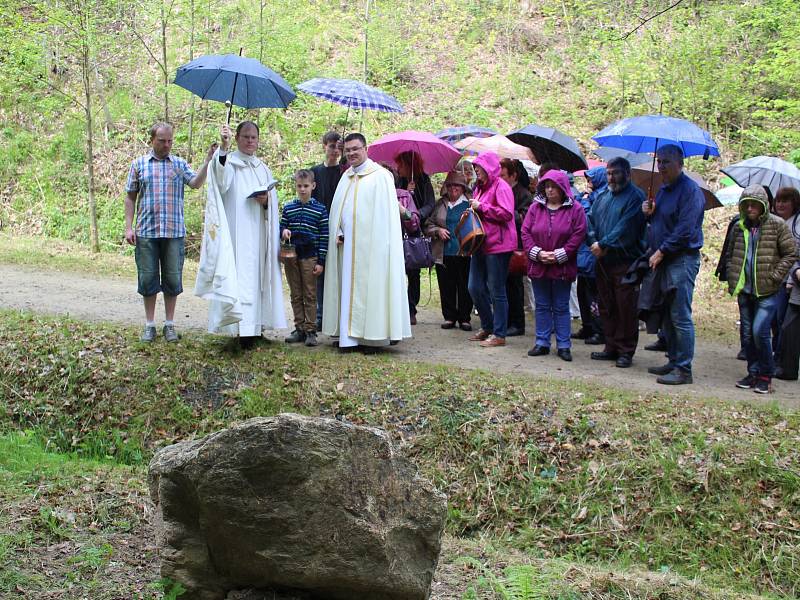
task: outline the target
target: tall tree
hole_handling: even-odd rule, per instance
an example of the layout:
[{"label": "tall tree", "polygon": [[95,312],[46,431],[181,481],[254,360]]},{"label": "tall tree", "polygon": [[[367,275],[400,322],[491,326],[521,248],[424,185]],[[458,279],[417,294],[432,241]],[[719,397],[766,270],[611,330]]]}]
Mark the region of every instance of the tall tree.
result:
[{"label": "tall tree", "polygon": [[116,16],[116,0],[71,0],[67,3],[56,0],[31,0],[22,3],[36,19],[43,31],[50,33],[59,46],[58,53],[64,60],[78,65],[80,76],[79,92],[75,93],[70,86],[70,80],[47,81],[51,88],[67,98],[83,111],[85,130],[85,148],[87,171],[87,190],[91,249],[96,252],[100,250],[95,191],[94,134],[94,122],[95,118],[93,106],[96,94],[94,82],[94,75],[98,58],[104,55],[108,45],[109,26]]}]

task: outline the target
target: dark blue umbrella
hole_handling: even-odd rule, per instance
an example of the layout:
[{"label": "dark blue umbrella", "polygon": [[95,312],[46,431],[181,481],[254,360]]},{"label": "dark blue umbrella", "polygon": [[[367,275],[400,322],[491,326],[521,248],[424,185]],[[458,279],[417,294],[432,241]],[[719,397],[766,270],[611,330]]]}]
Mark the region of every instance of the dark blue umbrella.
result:
[{"label": "dark blue umbrella", "polygon": [[530,148],[540,165],[545,162],[555,162],[559,168],[569,172],[587,169],[588,165],[577,143],[573,138],[554,128],[539,126],[534,123],[507,135],[508,139],[517,144]]},{"label": "dark blue umbrella", "polygon": [[497,132],[488,128],[472,125],[465,126],[446,128],[439,131],[434,134],[436,137],[452,144],[468,137],[482,138],[497,135]]},{"label": "dark blue umbrella", "polygon": [[299,84],[298,89],[310,94],[353,109],[367,109],[388,112],[404,112],[403,108],[396,99],[378,89],[355,80],[324,78],[315,78]]},{"label": "dark blue umbrella", "polygon": [[202,56],[178,68],[174,83],[186,89],[204,99],[230,103],[245,108],[286,108],[296,95],[288,83],[279,75],[255,59],[230,54]]},{"label": "dark blue umbrella", "polygon": [[721,170],[743,188],[753,184],[759,184],[768,187],[774,196],[781,187],[791,187],[800,190],[800,169],[793,164],[778,158],[766,156],[757,156],[726,167]]},{"label": "dark blue umbrella", "polygon": [[719,149],[708,132],[685,120],[661,115],[644,115],[620,120],[608,126],[592,138],[601,146],[607,146],[628,150],[635,153],[654,153],[660,147],[671,144],[680,146],[685,156],[719,156]]}]

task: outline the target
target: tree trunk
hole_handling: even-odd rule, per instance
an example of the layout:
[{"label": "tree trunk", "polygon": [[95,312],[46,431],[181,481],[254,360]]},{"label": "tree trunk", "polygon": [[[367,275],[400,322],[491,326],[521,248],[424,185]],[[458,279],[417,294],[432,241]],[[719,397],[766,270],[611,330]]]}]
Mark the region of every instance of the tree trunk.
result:
[{"label": "tree trunk", "polygon": [[166,35],[167,23],[167,19],[164,6],[164,0],[162,0],[161,7],[161,38],[162,60],[162,66],[164,81],[164,118],[165,122],[169,122],[169,75],[167,59],[167,40]]},{"label": "tree trunk", "polygon": [[94,192],[95,187],[94,182],[93,147],[93,121],[91,105],[91,83],[90,78],[91,70],[88,41],[84,39],[82,45],[82,61],[81,65],[85,100],[84,104],[87,136],[86,152],[88,173],[88,189],[89,207],[91,248],[93,252],[100,252],[96,203]]},{"label": "tree trunk", "polygon": [[[189,118],[188,158],[189,164],[192,164],[193,158],[193,143],[194,125],[195,103],[195,95],[191,94],[191,100]],[[194,0],[190,0],[190,38],[189,57],[191,62],[194,58],[195,28],[195,5]]]}]

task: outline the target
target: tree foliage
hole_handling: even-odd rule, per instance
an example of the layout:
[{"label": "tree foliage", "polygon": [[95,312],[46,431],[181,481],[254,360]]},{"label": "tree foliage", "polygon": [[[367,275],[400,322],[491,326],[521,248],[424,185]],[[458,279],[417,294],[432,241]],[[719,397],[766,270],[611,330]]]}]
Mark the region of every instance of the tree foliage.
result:
[{"label": "tree foliage", "polygon": [[[577,137],[587,152],[592,148],[591,134],[617,118],[659,110],[646,98],[660,97],[666,114],[687,118],[711,130],[723,149],[724,163],[763,153],[795,158],[800,154],[800,98],[796,84],[800,75],[800,29],[795,0],[617,0],[489,0],[412,2],[408,0],[371,0],[368,21],[365,17],[366,2],[347,3],[246,0],[6,0],[0,19],[0,32],[7,41],[0,53],[0,124],[5,143],[0,153],[0,226],[88,240],[88,169],[84,139],[93,131],[99,241],[118,246],[122,231],[122,186],[129,159],[146,150],[145,130],[167,110],[176,127],[176,152],[188,157],[190,133],[195,148],[213,140],[225,111],[219,104],[196,101],[188,92],[169,83],[177,67],[202,54],[239,52],[259,58],[294,85],[315,76],[364,78],[364,39],[368,39],[367,81],[398,97],[407,109],[402,115],[369,112],[349,117],[349,128],[362,127],[369,137],[404,128],[434,129],[471,122],[507,131],[531,122],[553,125]],[[319,136],[330,127],[344,128],[347,111],[301,93],[288,110],[235,111],[234,118],[257,118],[264,128],[260,152],[280,176],[318,159]],[[94,110],[91,129],[86,131],[85,88],[78,49],[84,41],[89,51],[89,107]],[[192,203],[200,194],[191,194],[187,214],[190,236],[200,232],[200,202]],[[74,12],[82,7],[90,18],[82,34]],[[714,179],[714,162],[701,166]]]}]

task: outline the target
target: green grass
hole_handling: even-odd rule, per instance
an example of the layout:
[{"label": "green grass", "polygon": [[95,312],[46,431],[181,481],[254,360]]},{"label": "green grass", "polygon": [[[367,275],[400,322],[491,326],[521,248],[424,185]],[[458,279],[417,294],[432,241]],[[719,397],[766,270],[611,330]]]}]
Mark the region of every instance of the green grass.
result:
[{"label": "green grass", "polygon": [[796,449],[800,420],[794,413],[651,394],[639,395],[594,385],[528,379],[395,361],[390,357],[342,357],[324,349],[313,352],[267,343],[246,354],[225,339],[190,333],[175,347],[139,345],[131,328],[92,325],[7,311],[0,313],[0,391],[5,412],[0,414],[0,429],[31,431],[51,449],[84,457],[140,465],[161,445],[211,432],[240,419],[288,411],[339,418],[386,428],[426,475],[450,496],[448,532],[463,539],[483,535],[542,559],[609,563],[696,578],[704,584],[746,591],[773,591],[788,597],[798,592],[800,532],[794,516],[800,508],[800,463]]}]

